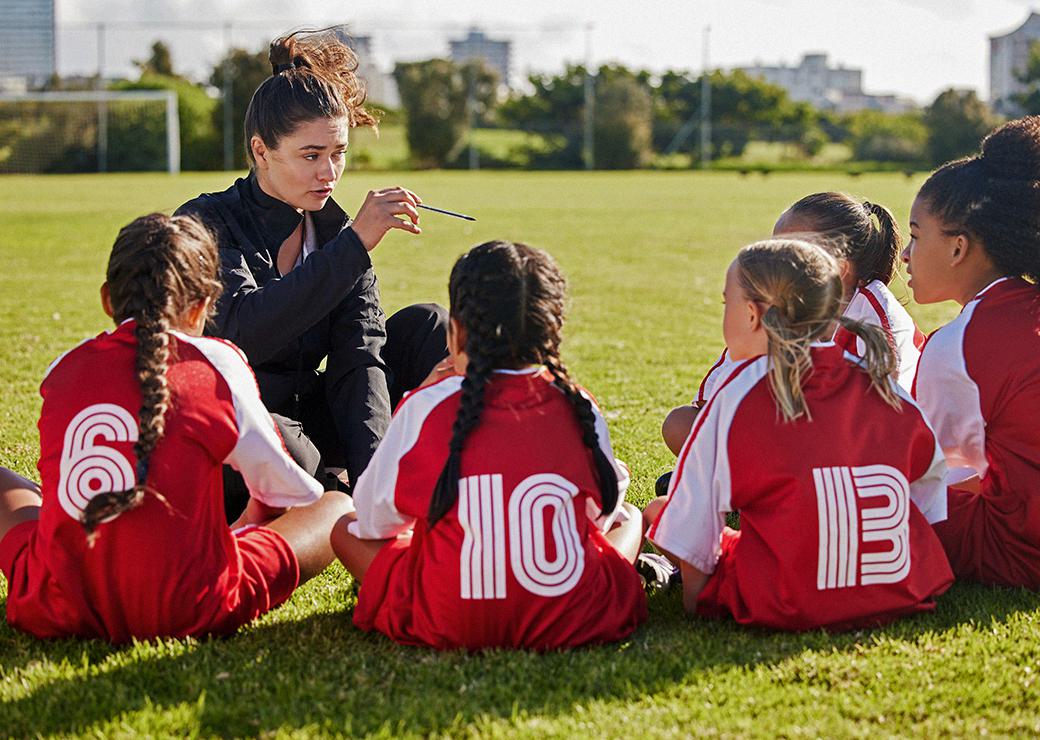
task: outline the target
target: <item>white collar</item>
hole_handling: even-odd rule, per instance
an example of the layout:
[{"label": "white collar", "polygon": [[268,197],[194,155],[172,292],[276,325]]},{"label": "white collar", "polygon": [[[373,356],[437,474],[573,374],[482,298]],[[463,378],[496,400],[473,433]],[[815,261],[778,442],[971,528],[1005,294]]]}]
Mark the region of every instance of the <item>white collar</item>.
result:
[{"label": "white collar", "polygon": [[497,374],[514,375],[536,375],[544,369],[544,365],[532,365],[527,367],[518,369],[495,369],[493,372]]}]

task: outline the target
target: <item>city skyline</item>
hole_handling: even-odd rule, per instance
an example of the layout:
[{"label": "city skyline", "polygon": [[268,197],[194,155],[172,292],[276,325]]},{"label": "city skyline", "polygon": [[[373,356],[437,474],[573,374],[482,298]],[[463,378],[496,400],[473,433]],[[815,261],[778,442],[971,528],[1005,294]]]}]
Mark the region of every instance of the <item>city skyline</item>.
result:
[{"label": "city skyline", "polygon": [[[513,71],[517,80],[531,72],[557,71],[565,62],[582,62],[590,41],[594,65],[613,61],[658,72],[668,69],[700,70],[703,62],[703,26],[711,25],[711,66],[729,69],[758,63],[794,65],[807,52],[825,52],[833,64],[862,69],[864,90],[871,93],[896,93],[926,103],[945,87],[972,88],[989,98],[988,68],[989,37],[1017,28],[1040,3],[1028,0],[875,0],[870,7],[845,0],[823,3],[806,0],[706,0],[695,4],[655,3],[636,13],[619,0],[585,1],[564,6],[549,0],[527,0],[522,18],[511,4],[462,0],[433,4],[410,0],[351,3],[351,14],[331,15],[325,2],[302,0],[292,15],[273,0],[226,0],[215,5],[194,0],[173,0],[161,3],[150,0],[85,0],[75,5],[58,3],[58,69],[61,74],[89,73],[96,68],[96,33],[89,23],[108,22],[105,61],[106,75],[131,74],[132,60],[144,57],[151,42],[158,38],[171,45],[176,66],[201,78],[221,56],[225,35],[219,25],[227,19],[234,23],[232,44],[254,49],[286,28],[346,21],[354,33],[372,36],[376,64],[387,70],[393,62],[447,55],[450,39],[463,37],[470,26],[513,42]],[[784,28],[782,40],[776,39],[776,28]]]}]

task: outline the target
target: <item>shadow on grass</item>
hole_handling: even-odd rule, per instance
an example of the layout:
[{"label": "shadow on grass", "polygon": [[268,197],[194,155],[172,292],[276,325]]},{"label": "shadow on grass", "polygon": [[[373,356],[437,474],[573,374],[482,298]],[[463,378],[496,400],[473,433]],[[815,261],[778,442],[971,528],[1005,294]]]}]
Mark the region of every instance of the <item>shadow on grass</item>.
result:
[{"label": "shadow on grass", "polygon": [[1040,609],[1040,594],[959,584],[942,599],[938,613],[911,618],[882,629],[833,635],[823,633],[789,634],[740,629],[730,622],[689,620],[682,613],[677,591],[651,599],[651,621],[625,643],[546,655],[497,651],[475,655],[399,647],[380,636],[361,633],[349,623],[349,613],[315,614],[296,621],[280,621],[279,612],[228,640],[170,641],[115,648],[96,642],[38,642],[0,629],[0,659],[6,676],[36,661],[58,664],[53,677],[28,679],[39,684],[24,697],[0,703],[5,735],[82,733],[123,714],[200,704],[202,734],[248,734],[301,727],[352,734],[379,732],[431,733],[519,715],[554,717],[596,700],[634,700],[668,690],[693,673],[776,663],[806,650],[845,651],[880,638],[910,641],[964,625],[1003,622],[1016,612]]}]

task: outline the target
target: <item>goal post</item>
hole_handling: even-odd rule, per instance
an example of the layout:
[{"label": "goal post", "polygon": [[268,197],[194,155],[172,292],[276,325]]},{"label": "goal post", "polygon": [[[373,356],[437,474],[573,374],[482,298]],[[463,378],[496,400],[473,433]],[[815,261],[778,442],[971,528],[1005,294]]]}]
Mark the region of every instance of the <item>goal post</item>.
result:
[{"label": "goal post", "polygon": [[0,173],[165,170],[172,174],[180,173],[180,133],[177,92],[170,90],[100,91],[63,91],[12,93],[0,93]]}]

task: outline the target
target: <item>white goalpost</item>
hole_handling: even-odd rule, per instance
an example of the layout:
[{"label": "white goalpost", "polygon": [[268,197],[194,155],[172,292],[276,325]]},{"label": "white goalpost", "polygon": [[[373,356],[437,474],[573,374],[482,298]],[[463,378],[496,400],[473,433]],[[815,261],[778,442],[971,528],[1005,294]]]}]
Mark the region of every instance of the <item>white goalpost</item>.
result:
[{"label": "white goalpost", "polygon": [[177,93],[166,90],[98,91],[0,93],[0,173],[29,173],[83,171],[167,170],[171,174],[179,174],[181,157]]}]

